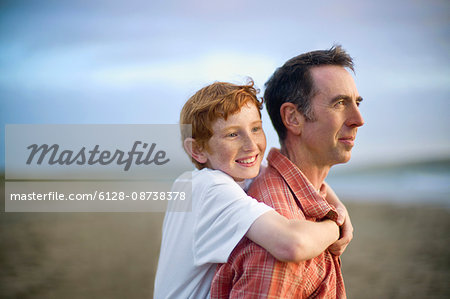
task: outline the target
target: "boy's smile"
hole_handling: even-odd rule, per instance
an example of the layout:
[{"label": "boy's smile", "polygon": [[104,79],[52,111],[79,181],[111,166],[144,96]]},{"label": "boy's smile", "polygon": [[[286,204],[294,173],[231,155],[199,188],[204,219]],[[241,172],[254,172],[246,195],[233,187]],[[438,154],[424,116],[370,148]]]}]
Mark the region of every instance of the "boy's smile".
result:
[{"label": "boy's smile", "polygon": [[248,167],[253,166],[256,162],[258,155],[257,155],[255,156],[254,156],[247,158],[239,160],[234,161],[241,164],[243,164],[243,166]]},{"label": "boy's smile", "polygon": [[207,167],[213,169],[221,170],[231,176],[234,180],[239,181],[244,179],[253,178],[258,175],[260,166],[266,146],[266,139],[262,128],[262,124],[258,108],[253,104],[248,103],[242,107],[240,111],[229,116],[227,120],[220,118],[215,121],[212,125],[213,134],[208,143],[209,150],[203,152],[207,157]]}]

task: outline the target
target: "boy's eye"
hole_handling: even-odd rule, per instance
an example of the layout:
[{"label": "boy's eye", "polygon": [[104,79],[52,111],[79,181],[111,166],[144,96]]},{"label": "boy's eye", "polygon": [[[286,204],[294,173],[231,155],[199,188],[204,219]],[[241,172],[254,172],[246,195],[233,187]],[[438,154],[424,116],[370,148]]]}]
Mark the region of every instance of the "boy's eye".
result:
[{"label": "boy's eye", "polygon": [[233,132],[226,135],[228,137],[236,137],[237,135],[237,133]]},{"label": "boy's eye", "polygon": [[261,130],[262,128],[258,126],[259,127],[256,127],[252,128],[253,133],[254,132],[257,132]]}]

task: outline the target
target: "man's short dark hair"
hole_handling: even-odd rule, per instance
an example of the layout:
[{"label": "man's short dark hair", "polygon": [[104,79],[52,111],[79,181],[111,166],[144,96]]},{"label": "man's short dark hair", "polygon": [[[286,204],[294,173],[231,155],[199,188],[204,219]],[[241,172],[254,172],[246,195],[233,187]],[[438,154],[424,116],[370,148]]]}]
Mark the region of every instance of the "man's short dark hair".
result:
[{"label": "man's short dark hair", "polygon": [[280,108],[283,103],[288,102],[296,104],[298,111],[304,115],[307,121],[314,121],[315,117],[311,105],[311,99],[315,93],[314,83],[311,74],[310,69],[314,67],[328,65],[335,65],[349,68],[354,72],[353,60],[340,45],[336,45],[328,50],[319,50],[306,53],[297,56],[289,60],[281,67],[277,69],[265,85],[264,99],[268,113],[272,121],[274,127],[278,134],[280,142],[283,144],[286,134],[286,129],[282,121],[280,113]]}]

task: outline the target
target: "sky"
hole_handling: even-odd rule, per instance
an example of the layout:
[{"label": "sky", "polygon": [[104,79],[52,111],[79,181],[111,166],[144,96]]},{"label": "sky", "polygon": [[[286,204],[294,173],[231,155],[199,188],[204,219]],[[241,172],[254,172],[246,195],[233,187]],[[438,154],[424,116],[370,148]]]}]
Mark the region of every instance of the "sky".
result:
[{"label": "sky", "polygon": [[[355,82],[364,101],[360,107],[366,123],[359,130],[350,166],[420,160],[450,157],[449,119],[450,98],[450,1],[441,0],[360,1],[356,0],[332,1],[203,1],[46,1],[1,1],[0,6],[0,122],[1,128],[0,167],[4,166],[4,146],[5,124],[161,124],[177,123],[183,103],[199,89],[215,81],[242,83],[250,76],[263,94],[264,84],[276,68],[292,57],[307,51],[330,48],[333,44],[341,44],[355,60]],[[263,119],[269,147],[278,146],[278,139],[265,112]]]}]

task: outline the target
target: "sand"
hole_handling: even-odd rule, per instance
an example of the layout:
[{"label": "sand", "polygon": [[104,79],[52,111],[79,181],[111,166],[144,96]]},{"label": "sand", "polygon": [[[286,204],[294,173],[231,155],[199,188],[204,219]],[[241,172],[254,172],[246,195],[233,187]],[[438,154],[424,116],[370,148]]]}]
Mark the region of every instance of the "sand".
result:
[{"label": "sand", "polygon": [[[161,223],[164,215],[157,213],[2,213],[0,218],[0,298],[151,298],[159,248]],[[365,203],[347,203],[355,229],[355,237],[342,258],[344,277],[349,298],[450,298],[450,210],[431,206],[401,206],[389,204]]]},{"label": "sand", "polygon": [[450,210],[437,207],[423,206],[401,206],[389,204],[363,203],[347,203],[348,208],[355,228],[353,240],[342,257],[344,278],[349,298],[450,298]]}]

